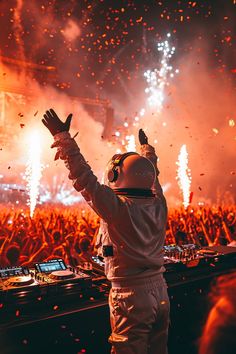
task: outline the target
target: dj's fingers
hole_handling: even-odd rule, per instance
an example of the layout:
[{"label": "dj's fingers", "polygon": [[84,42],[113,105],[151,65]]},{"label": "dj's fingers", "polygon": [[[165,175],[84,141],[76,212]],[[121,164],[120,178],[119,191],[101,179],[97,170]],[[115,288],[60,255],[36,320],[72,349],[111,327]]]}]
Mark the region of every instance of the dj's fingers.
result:
[{"label": "dj's fingers", "polygon": [[69,114],[64,124],[66,128],[66,130],[70,131],[69,130],[72,118],[72,114]]},{"label": "dj's fingers", "polygon": [[48,128],[48,123],[46,119],[42,119],[42,123]]},{"label": "dj's fingers", "polygon": [[60,120],[58,116],[55,111],[51,108],[52,109],[49,109],[50,116],[55,119]]}]

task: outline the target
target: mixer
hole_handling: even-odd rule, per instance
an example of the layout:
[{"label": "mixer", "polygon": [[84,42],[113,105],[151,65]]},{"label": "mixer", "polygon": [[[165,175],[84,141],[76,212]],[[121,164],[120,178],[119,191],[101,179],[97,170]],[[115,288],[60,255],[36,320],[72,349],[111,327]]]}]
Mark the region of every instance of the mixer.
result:
[{"label": "mixer", "polygon": [[163,253],[164,251],[164,258],[165,264],[172,263],[180,263],[186,265],[186,266],[197,265],[204,259],[210,257],[214,257],[218,255],[218,252],[212,249],[208,249],[202,248],[194,244],[188,244],[180,246],[178,245],[172,244],[174,245],[170,245],[164,246]]},{"label": "mixer", "polygon": [[41,296],[51,296],[61,294],[79,294],[84,289],[88,289],[92,287],[92,277],[77,268],[68,268],[62,259],[54,259],[44,262],[36,263],[34,269],[30,269],[26,267],[8,267],[0,269],[0,299],[4,301],[5,300],[18,301],[23,302],[32,297],[37,298]]}]

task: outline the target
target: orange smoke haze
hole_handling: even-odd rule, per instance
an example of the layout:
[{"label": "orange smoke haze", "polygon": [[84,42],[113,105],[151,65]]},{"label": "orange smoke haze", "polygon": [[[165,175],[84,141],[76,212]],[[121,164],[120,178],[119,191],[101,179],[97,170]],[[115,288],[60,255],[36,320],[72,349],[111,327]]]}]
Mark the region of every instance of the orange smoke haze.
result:
[{"label": "orange smoke haze", "polygon": [[43,176],[41,182],[43,183],[52,181],[53,176],[58,175],[59,181],[66,180],[68,172],[64,166],[62,161],[54,161],[55,149],[53,151],[50,147],[53,141],[53,137],[43,125],[41,120],[46,109],[54,108],[63,121],[71,111],[73,114],[71,129],[72,136],[78,131],[79,133],[76,139],[79,143],[82,152],[96,174],[100,177],[105,166],[110,157],[110,153],[115,153],[115,147],[108,147],[108,143],[102,139],[103,128],[102,124],[92,119],[77,100],[57,91],[49,86],[45,87],[41,87],[29,76],[22,73],[18,74],[1,64],[0,70],[5,73],[0,83],[1,88],[8,87],[15,87],[17,92],[26,92],[30,95],[28,99],[20,96],[15,98],[19,102],[14,102],[13,98],[6,98],[6,106],[4,126],[0,127],[7,139],[1,139],[0,154],[0,173],[12,183],[24,183],[20,174],[24,174],[27,161],[29,145],[28,144],[30,135],[36,130],[40,133],[42,145],[42,164],[44,165]]},{"label": "orange smoke haze", "polygon": [[[199,55],[192,54],[183,57],[179,64],[180,73],[166,93],[164,108],[162,113],[158,115],[151,111],[141,119],[140,126],[145,129],[151,144],[155,145],[160,159],[159,166],[161,173],[160,177],[162,185],[170,184],[166,194],[170,205],[176,205],[181,204],[181,196],[176,179],[176,163],[181,145],[186,144],[189,157],[189,165],[192,176],[192,190],[194,194],[194,202],[203,201],[215,202],[229,192],[232,196],[231,202],[235,196],[235,162],[236,127],[229,124],[230,120],[236,121],[234,110],[234,94],[229,81],[226,76],[217,76],[212,74],[208,63],[203,54]],[[30,102],[25,105],[16,104],[7,106],[5,128],[9,141],[1,144],[1,155],[0,164],[1,174],[12,180],[18,176],[16,182],[21,183],[18,173],[24,173],[27,155],[27,136],[35,129],[39,130],[42,137],[43,157],[42,162],[45,166],[41,183],[50,183],[52,176],[58,175],[63,181],[67,181],[67,172],[61,161],[53,162],[55,152],[49,148],[53,140],[50,134],[42,124],[41,119],[46,109],[54,108],[60,117],[64,120],[69,113],[73,112],[72,134],[79,132],[77,140],[85,157],[89,162],[93,170],[100,178],[108,160],[116,151],[117,146],[109,144],[101,138],[103,130],[102,124],[93,120],[83,108],[81,104],[63,93],[59,93],[50,86],[42,87],[30,77],[22,73],[17,73],[2,66],[0,70],[6,74],[1,79],[1,86],[7,85],[14,87],[15,82],[22,92],[26,91],[32,95]],[[140,101],[136,105],[133,101],[129,109],[137,110],[140,106]],[[137,136],[139,126],[131,131]],[[144,104],[146,99],[144,92],[142,97]],[[153,143],[157,138],[157,144]]]},{"label": "orange smoke haze", "polygon": [[[214,203],[219,196],[223,197],[225,193],[232,196],[231,203],[236,196],[236,185],[235,181],[236,171],[235,159],[236,135],[235,95],[235,91],[226,73],[220,74],[213,71],[207,57],[207,45],[204,51],[200,53],[196,50],[182,56],[176,65],[181,71],[166,91],[163,112],[159,115],[151,112],[143,118],[140,123],[146,130],[147,135],[150,136],[150,142],[156,146],[160,158],[159,165],[161,173],[160,177],[163,184],[170,182],[171,186],[166,196],[172,201],[178,194],[176,175],[176,162],[181,146],[186,143],[189,159],[189,168],[191,169],[192,181],[191,189],[194,194],[195,201],[209,199]],[[153,143],[157,138],[157,145]]]},{"label": "orange smoke haze", "polygon": [[[156,147],[159,158],[160,179],[163,186],[168,186],[166,193],[169,205],[181,205],[182,198],[176,179],[176,164],[181,146],[186,143],[192,178],[191,190],[193,194],[193,204],[200,201],[221,202],[227,194],[229,202],[235,202],[236,192],[235,178],[236,174],[235,157],[236,138],[235,89],[226,72],[213,69],[209,57],[210,46],[202,41],[200,51],[198,43],[191,43],[192,49],[187,52],[180,53],[177,45],[174,66],[181,71],[174,79],[166,90],[163,111],[159,114],[150,110],[134,128],[131,123],[127,132],[137,137],[139,128],[144,128],[149,138],[149,142]],[[27,155],[27,138],[35,128],[41,133],[43,153],[42,162],[44,168],[41,183],[50,184],[55,175],[60,182],[67,181],[67,172],[61,160],[54,162],[55,151],[49,148],[53,140],[50,134],[40,121],[46,109],[53,108],[63,120],[69,113],[73,113],[72,135],[79,131],[77,139],[82,152],[96,174],[101,177],[107,162],[120,146],[119,142],[111,144],[102,139],[103,126],[89,115],[80,103],[66,94],[60,92],[45,82],[40,84],[23,68],[14,69],[0,63],[0,91],[24,93],[29,98],[19,96],[6,98],[4,116],[1,112],[0,129],[1,134],[0,147],[0,173],[6,181],[13,183],[25,183],[22,177],[25,171]],[[64,82],[78,96],[85,96],[85,85],[96,96],[98,88],[94,77],[94,85],[90,85],[93,69],[85,53],[76,47],[76,39],[81,36],[82,24],[86,21],[86,29],[89,34],[90,22],[87,29],[86,12],[79,21],[74,17],[62,21],[61,13],[51,6],[46,7],[35,1],[26,4],[23,0],[15,1],[13,34],[10,33],[16,42],[15,59],[46,65],[55,65],[59,78],[57,84]],[[119,74],[119,86],[114,85],[112,90],[104,90],[102,97],[111,100],[111,104],[115,109],[116,117],[115,132],[117,126],[123,124],[123,117],[132,116],[146,105],[147,96],[144,92],[145,82],[141,71],[136,82],[127,79]],[[101,81],[106,77],[110,82],[114,79],[107,69],[111,67],[115,68],[121,57],[125,55],[129,48],[128,41],[123,47],[122,44],[113,59],[105,61],[105,68],[99,72]],[[88,82],[78,87],[78,67],[86,68],[80,72]],[[22,36],[23,30],[28,26],[33,37]],[[35,18],[32,28],[28,12]],[[0,4],[2,10],[8,8],[8,3]],[[159,62],[153,62],[153,68],[158,67]],[[143,49],[144,62],[148,55]],[[104,92],[109,92],[109,97],[104,97]],[[46,56],[49,60],[43,61]],[[70,56],[66,54],[74,52]]]}]

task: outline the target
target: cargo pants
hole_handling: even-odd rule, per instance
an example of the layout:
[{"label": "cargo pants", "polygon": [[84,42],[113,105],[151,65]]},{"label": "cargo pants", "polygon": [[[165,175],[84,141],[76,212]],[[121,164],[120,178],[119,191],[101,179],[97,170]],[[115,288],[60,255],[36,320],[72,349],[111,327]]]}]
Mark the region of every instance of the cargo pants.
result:
[{"label": "cargo pants", "polygon": [[169,312],[170,308],[167,290],[167,286],[162,274],[158,274],[153,277],[146,279],[130,281],[119,283],[112,283],[112,287],[110,291],[109,297],[110,319],[112,332],[108,340],[112,345],[111,354],[167,354],[167,345],[169,321]]}]

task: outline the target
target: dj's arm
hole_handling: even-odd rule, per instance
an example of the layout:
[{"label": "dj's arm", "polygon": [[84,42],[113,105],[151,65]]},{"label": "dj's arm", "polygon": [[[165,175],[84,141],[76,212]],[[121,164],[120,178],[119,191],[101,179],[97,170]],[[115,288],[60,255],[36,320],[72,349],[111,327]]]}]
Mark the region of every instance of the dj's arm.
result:
[{"label": "dj's arm", "polygon": [[152,163],[154,166],[156,173],[156,179],[153,186],[153,190],[156,195],[163,198],[163,193],[161,185],[160,185],[158,177],[160,173],[157,164],[158,158],[155,151],[154,147],[149,144],[148,143],[148,139],[146,135],[142,129],[140,129],[139,132],[140,152],[141,156],[148,158]]},{"label": "dj's arm", "polygon": [[82,195],[88,203],[101,218],[106,221],[109,221],[115,218],[119,214],[120,200],[111,189],[107,186],[99,183],[90,166],[81,153],[79,147],[74,138],[72,138],[69,132],[59,132],[54,137],[55,143],[51,146],[57,148],[57,156],[63,160],[64,160],[66,166],[70,172],[68,177],[72,180],[73,185],[76,190],[82,194]]},{"label": "dj's arm", "polygon": [[70,172],[68,177],[73,181],[73,185],[76,190],[81,193],[90,206],[94,209],[97,214],[106,221],[114,220],[114,219],[119,213],[119,209],[121,202],[119,198],[115,194],[109,186],[102,185],[99,183],[90,166],[84,158],[80,151],[80,149],[74,138],[72,138],[69,132],[72,114],[69,114],[65,122],[62,122],[53,109],[49,109],[45,113],[42,120],[43,123],[54,137],[54,141],[52,148],[57,148],[55,159],[60,159],[64,160],[66,166]]}]

